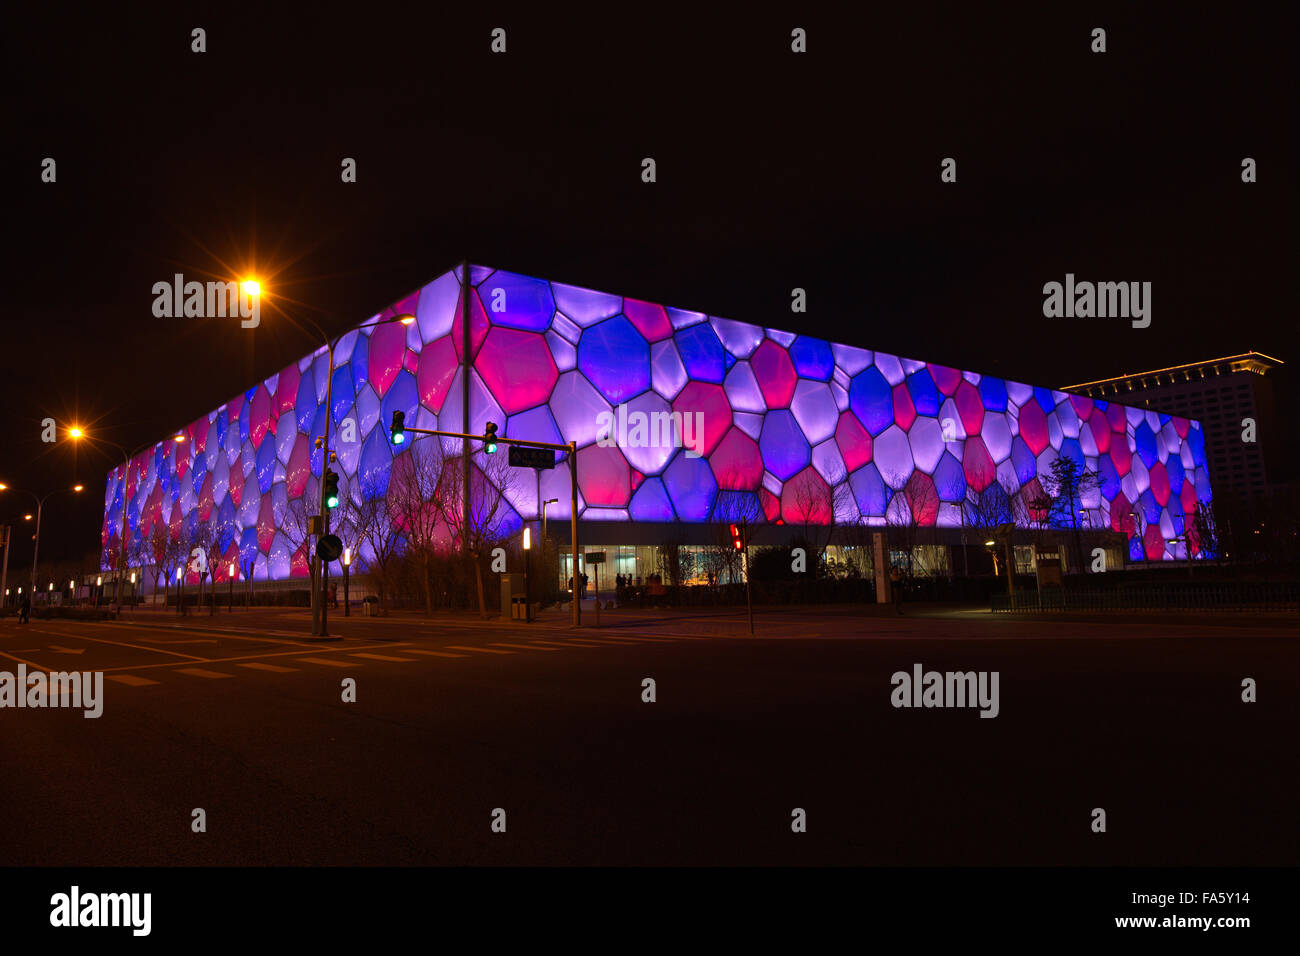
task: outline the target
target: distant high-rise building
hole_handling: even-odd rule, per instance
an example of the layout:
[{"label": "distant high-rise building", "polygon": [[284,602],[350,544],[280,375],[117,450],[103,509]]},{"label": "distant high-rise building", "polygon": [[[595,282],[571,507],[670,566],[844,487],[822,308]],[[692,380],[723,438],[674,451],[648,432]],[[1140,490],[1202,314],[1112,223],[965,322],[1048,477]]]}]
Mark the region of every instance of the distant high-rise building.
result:
[{"label": "distant high-rise building", "polygon": [[[1273,386],[1266,373],[1284,363],[1263,353],[1251,352],[1063,387],[1065,391],[1123,403],[1200,421],[1203,425],[1210,476],[1217,494],[1230,489],[1245,497],[1263,494],[1270,486],[1270,466],[1275,469],[1273,484],[1281,479],[1275,472],[1279,448]],[[1243,441],[1244,419],[1256,421],[1255,442]]]}]

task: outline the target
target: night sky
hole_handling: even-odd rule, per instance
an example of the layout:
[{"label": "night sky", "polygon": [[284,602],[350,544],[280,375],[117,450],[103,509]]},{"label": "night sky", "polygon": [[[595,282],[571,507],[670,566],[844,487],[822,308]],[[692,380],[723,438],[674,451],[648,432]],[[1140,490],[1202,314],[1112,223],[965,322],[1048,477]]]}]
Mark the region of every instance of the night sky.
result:
[{"label": "night sky", "polygon": [[[1268,7],[1201,12],[1101,4],[1070,11],[820,12],[807,5],[721,17],[633,4],[586,18],[541,4],[524,16],[471,5],[460,18],[442,5],[397,14],[216,8],[83,15],[40,4],[7,17],[3,205],[7,226],[0,481],[41,492],[83,480],[83,498],[51,498],[42,532],[42,555],[73,558],[97,548],[108,452],[40,443],[40,419],[74,421],[130,449],[163,437],[312,350],[317,345],[278,317],[277,308],[310,317],[333,335],[365,319],[466,257],[478,263],[1054,387],[1252,349],[1300,364],[1293,291],[1296,195],[1294,16]],[[155,319],[152,286],[178,272],[197,280],[260,276],[274,300],[253,332],[230,320]],[[1153,282],[1152,326],[1135,330],[1123,319],[1044,319],[1042,285],[1070,272],[1084,280]],[[30,508],[11,492],[0,495],[0,523]],[[790,289],[808,290],[809,314],[790,315]],[[808,30],[808,54],[790,53],[790,30]],[[940,160],[957,159],[958,183],[940,183]],[[342,158],[358,160],[358,183],[340,183]],[[490,53],[490,30],[507,29],[507,54]],[[1106,28],[1108,53],[1090,53],[1090,31]],[[1240,182],[1244,156],[1258,161],[1258,183]],[[39,181],[44,157],[57,159],[57,184]],[[207,53],[190,52],[192,28],[207,29]],[[640,163],[655,158],[659,182],[643,184]]]}]

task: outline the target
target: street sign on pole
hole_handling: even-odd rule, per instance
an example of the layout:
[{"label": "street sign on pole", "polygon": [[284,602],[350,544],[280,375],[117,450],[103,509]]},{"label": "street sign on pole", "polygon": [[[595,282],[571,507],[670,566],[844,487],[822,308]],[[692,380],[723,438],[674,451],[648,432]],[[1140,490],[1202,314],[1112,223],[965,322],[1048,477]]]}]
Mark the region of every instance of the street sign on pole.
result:
[{"label": "street sign on pole", "polygon": [[339,559],[343,551],[343,546],[340,538],[332,534],[323,535],[318,541],[317,555],[328,563]]},{"label": "street sign on pole", "polygon": [[605,564],[606,556],[606,552],[602,551],[595,551],[593,552],[587,552],[584,557],[587,565]]},{"label": "street sign on pole", "polygon": [[508,448],[508,464],[517,467],[526,467],[538,469],[553,469],[555,464],[555,454],[553,450],[546,448],[535,448],[511,444]]}]

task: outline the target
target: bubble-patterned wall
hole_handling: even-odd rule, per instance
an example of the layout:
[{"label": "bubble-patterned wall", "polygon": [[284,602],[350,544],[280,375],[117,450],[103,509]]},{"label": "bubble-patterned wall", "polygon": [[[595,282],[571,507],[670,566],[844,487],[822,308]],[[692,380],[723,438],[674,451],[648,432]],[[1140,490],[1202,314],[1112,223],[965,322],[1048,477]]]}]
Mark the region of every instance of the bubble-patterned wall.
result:
[{"label": "bubble-patterned wall", "polygon": [[[344,492],[354,499],[384,493],[394,453],[387,430],[395,409],[413,426],[461,431],[463,380],[468,364],[470,432],[494,420],[503,436],[578,445],[580,519],[656,522],[709,520],[720,491],[746,497],[769,520],[804,521],[814,501],[812,520],[876,523],[902,511],[920,525],[961,526],[961,501],[995,483],[1036,492],[1057,456],[1068,456],[1100,477],[1081,502],[1089,525],[1128,533],[1133,558],[1181,559],[1184,526],[1199,500],[1211,499],[1202,430],[1198,422],[796,334],[483,267],[471,267],[470,360],[464,362],[460,271],[447,272],[370,321],[412,312],[418,321],[350,331],[336,345],[331,407],[325,407],[329,357],[323,347],[187,426],[185,443],[165,440],[133,460],[123,482],[122,466],[108,474],[102,535],[105,570],[115,556],[125,500],[131,556],[161,521],[173,537],[208,522],[224,559],[215,579],[225,580],[227,562],[254,566],[256,579],[307,575],[307,547],[290,541],[282,529],[290,500],[318,498],[322,454],[315,446],[328,414]],[[688,446],[605,440],[609,420],[640,413],[645,420],[678,413],[702,426]],[[537,514],[537,486],[531,474],[508,491],[507,531]],[[560,499],[550,518],[569,518],[568,469],[559,467],[541,474],[541,497]],[[1142,517],[1136,537],[1131,511]]]}]

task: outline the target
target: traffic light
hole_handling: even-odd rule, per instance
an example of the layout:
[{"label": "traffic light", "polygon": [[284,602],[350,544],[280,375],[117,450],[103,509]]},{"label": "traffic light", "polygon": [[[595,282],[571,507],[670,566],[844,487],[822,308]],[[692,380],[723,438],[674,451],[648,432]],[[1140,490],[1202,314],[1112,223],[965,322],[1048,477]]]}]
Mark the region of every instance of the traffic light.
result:
[{"label": "traffic light", "polygon": [[744,543],[742,533],[739,525],[733,523],[729,525],[733,549],[737,551],[743,551],[744,547]]},{"label": "traffic light", "polygon": [[395,445],[399,445],[404,443],[404,412],[396,409],[393,414],[390,432],[391,443]]},{"label": "traffic light", "polygon": [[485,426],[484,441],[486,453],[491,454],[497,452],[497,444],[496,439],[497,425],[493,422],[488,421]]},{"label": "traffic light", "polygon": [[339,477],[337,473],[330,469],[327,469],[324,477],[325,501],[327,508],[334,509],[338,507],[339,501],[339,491],[338,487]]}]

